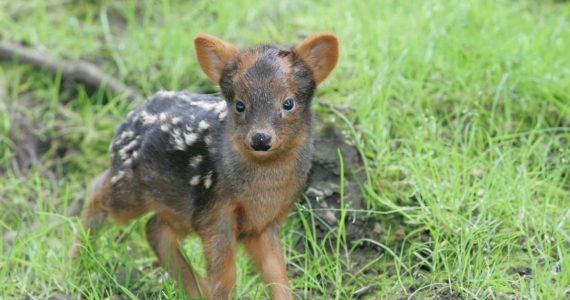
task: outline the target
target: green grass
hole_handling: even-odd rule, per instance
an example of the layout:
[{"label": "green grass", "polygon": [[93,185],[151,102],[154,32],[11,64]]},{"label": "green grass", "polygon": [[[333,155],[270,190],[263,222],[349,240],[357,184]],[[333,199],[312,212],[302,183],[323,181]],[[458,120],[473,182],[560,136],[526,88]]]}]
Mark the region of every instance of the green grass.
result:
[{"label": "green grass", "polygon": [[[381,234],[365,243],[378,254],[366,264],[357,267],[343,228],[331,228],[324,241],[316,240],[316,216],[309,204],[298,205],[281,233],[294,290],[299,298],[350,299],[358,288],[376,285],[369,297],[388,299],[415,297],[421,299],[448,296],[470,299],[569,299],[570,293],[570,3],[564,1],[277,1],[84,1],[0,1],[0,40],[25,43],[65,58],[90,60],[148,96],[160,89],[189,89],[206,93],[216,89],[201,72],[194,57],[193,36],[198,32],[209,32],[242,47],[267,42],[292,45],[311,32],[325,30],[337,33],[342,45],[339,65],[317,94],[330,102],[350,104],[355,112],[347,117],[352,139],[364,156],[368,178],[362,185],[368,208],[358,216],[370,216],[380,224]],[[0,253],[0,299],[46,298],[67,295],[71,298],[103,299],[113,296],[183,299],[177,286],[160,269],[147,271],[154,258],[144,239],[142,220],[121,228],[109,227],[81,257],[82,268],[68,264],[67,250],[78,227],[77,204],[84,200],[89,180],[109,164],[108,145],[115,128],[133,105],[99,92],[87,93],[82,86],[70,86],[61,79],[23,65],[1,63],[0,72],[0,165],[5,172],[0,178]],[[21,129],[15,119],[23,116],[41,125],[34,131],[45,142],[47,151],[25,176],[17,176],[10,168],[19,145],[8,134]],[[267,291],[241,251],[235,293],[240,298],[254,299],[267,296]],[[204,269],[199,240],[190,237],[185,245],[189,261],[202,273]],[[516,273],[522,268],[530,268],[530,276]]]}]

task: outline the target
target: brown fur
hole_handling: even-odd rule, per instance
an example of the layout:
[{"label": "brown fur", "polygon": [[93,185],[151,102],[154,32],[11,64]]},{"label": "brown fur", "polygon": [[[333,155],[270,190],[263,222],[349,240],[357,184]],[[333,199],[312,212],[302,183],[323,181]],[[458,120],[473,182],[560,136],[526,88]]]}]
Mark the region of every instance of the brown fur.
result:
[{"label": "brown fur", "polygon": [[[89,196],[91,200],[84,209],[81,217],[83,226],[87,233],[91,233],[89,236],[92,242],[92,238],[98,229],[103,226],[107,213],[104,206],[109,195],[111,186],[110,181],[111,179],[109,170],[106,170],[93,180],[91,184]],[[71,257],[74,258],[78,257],[82,241],[81,237],[77,235],[74,240],[71,247]]]},{"label": "brown fur", "polygon": [[[241,52],[233,46],[213,36],[201,34],[195,38],[196,53],[201,67],[211,80],[222,85],[223,78],[232,75],[232,90],[225,95],[228,102],[228,118],[235,126],[229,125],[224,129],[225,139],[215,150],[221,163],[217,167],[220,171],[208,197],[208,203],[202,208],[193,207],[189,199],[176,197],[179,186],[173,186],[171,180],[159,181],[166,175],[148,166],[138,166],[128,178],[116,185],[112,183],[113,169],[105,171],[93,182],[91,198],[82,217],[83,226],[93,234],[99,229],[108,214],[121,223],[125,223],[149,211],[156,213],[146,224],[147,239],[161,264],[183,287],[188,296],[224,299],[229,298],[236,278],[235,258],[237,243],[242,242],[269,287],[273,299],[292,299],[288,284],[287,272],[279,240],[279,224],[286,218],[295,200],[300,196],[308,175],[312,146],[310,101],[315,84],[319,83],[330,73],[338,58],[338,43],[332,34],[318,34],[310,37],[293,50],[267,53],[265,48],[254,48]],[[208,273],[207,281],[194,272],[182,254],[179,241],[190,233],[198,234],[203,244]],[[270,151],[252,151],[250,145],[251,133],[261,130],[269,131],[273,137]],[[248,108],[259,107],[258,115],[248,117],[235,111],[231,105],[237,100],[243,101]],[[299,96],[294,111],[284,111],[281,107],[284,99]],[[261,76],[249,72],[259,61],[274,56],[273,60],[260,67]],[[293,65],[299,57],[311,72],[296,72],[305,66]],[[78,238],[72,248],[73,255],[77,255],[81,244]],[[298,90],[299,81],[308,91],[300,94]],[[260,89],[266,91],[272,97],[259,96]],[[153,178],[143,184],[140,178]],[[300,74],[308,77],[299,79]],[[232,61],[236,67],[231,69]]]},{"label": "brown fur", "polygon": [[277,227],[269,227],[262,232],[249,238],[244,244],[246,249],[260,271],[265,282],[272,283],[269,287],[273,299],[292,299],[287,287],[288,287],[288,279],[284,260],[280,245]]},{"label": "brown fur", "polygon": [[328,76],[337,63],[339,55],[339,50],[338,42],[335,36],[329,33],[320,33],[309,37],[305,41],[295,48],[295,50],[310,67],[313,72],[313,75],[317,85]]},{"label": "brown fur", "polygon": [[169,222],[162,219],[160,215],[155,215],[147,222],[146,229],[147,239],[153,250],[159,259],[160,263],[167,269],[169,273],[175,280],[185,283],[183,287],[188,296],[193,298],[198,297],[210,297],[210,291],[204,287],[207,287],[205,280],[199,275],[194,273],[191,267],[185,259],[178,244],[179,235],[173,230]]},{"label": "brown fur", "polygon": [[250,49],[252,50],[247,50],[240,54],[238,60],[238,68],[236,72],[237,77],[238,76],[243,75],[248,68],[255,62],[258,57],[259,53],[256,49]]},{"label": "brown fur", "polygon": [[237,48],[213,36],[206,34],[198,34],[195,39],[195,46],[199,63],[206,74],[212,81],[217,82],[219,81],[219,77],[224,67],[228,61],[236,55],[239,51]]}]

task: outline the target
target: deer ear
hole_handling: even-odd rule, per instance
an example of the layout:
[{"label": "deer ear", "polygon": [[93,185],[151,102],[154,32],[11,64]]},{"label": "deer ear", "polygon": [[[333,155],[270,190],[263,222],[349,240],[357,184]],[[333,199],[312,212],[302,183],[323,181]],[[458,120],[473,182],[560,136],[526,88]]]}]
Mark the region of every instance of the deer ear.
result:
[{"label": "deer ear", "polygon": [[294,50],[304,62],[308,65],[312,72],[315,82],[317,85],[327,77],[333,69],[337,63],[339,54],[339,45],[336,36],[330,33],[318,33],[308,37],[299,45]]},{"label": "deer ear", "polygon": [[216,37],[211,35],[200,33],[195,37],[194,42],[198,60],[202,69],[206,74],[214,83],[218,84],[223,70],[226,64],[234,57],[238,55],[239,49],[232,45],[223,41]]}]

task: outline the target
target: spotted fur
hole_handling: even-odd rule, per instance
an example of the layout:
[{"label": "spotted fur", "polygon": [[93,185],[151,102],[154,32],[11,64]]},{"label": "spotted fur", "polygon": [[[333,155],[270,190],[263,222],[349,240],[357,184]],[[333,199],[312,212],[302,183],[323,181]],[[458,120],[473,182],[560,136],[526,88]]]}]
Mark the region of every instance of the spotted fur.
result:
[{"label": "spotted fur", "polygon": [[[162,91],[153,96],[145,105],[129,114],[128,118],[119,126],[111,145],[113,159],[111,169],[113,186],[119,189],[124,185],[132,185],[134,179],[142,184],[153,184],[166,178],[188,183],[189,187],[183,189],[191,195],[205,195],[192,197],[196,198],[205,197],[214,183],[217,176],[214,163],[215,158],[211,150],[220,147],[219,137],[225,125],[225,115],[227,115],[227,106],[223,98],[218,95],[201,95],[183,91],[181,92]],[[150,173],[139,172],[142,170],[153,169]],[[202,198],[195,201],[200,203]]]}]

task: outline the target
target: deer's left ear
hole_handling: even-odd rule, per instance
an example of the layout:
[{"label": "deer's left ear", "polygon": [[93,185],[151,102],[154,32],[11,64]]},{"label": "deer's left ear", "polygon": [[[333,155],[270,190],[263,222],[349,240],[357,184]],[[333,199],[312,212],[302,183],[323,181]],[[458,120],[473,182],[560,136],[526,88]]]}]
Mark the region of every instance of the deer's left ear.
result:
[{"label": "deer's left ear", "polygon": [[231,59],[239,54],[238,48],[214,36],[201,33],[194,38],[195,47],[199,63],[202,69],[206,74],[214,83],[218,84],[223,70],[226,65]]},{"label": "deer's left ear", "polygon": [[330,73],[333,70],[337,63],[339,55],[339,44],[336,36],[330,33],[318,33],[310,36],[294,49],[295,53],[308,65],[312,72],[315,82],[317,85],[323,81]]}]

